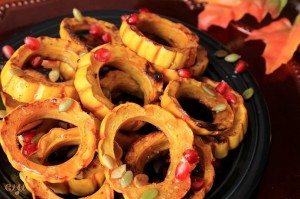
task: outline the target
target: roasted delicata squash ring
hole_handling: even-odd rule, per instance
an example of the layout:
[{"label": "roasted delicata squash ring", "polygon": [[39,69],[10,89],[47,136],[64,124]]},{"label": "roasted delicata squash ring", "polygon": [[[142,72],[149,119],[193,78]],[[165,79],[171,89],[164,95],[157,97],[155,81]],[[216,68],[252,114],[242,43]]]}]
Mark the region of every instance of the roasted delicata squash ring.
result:
[{"label": "roasted delicata squash ring", "polygon": [[[88,166],[94,157],[96,146],[95,125],[93,119],[81,109],[80,104],[76,101],[70,98],[50,98],[43,100],[38,100],[25,105],[19,106],[5,117],[3,127],[0,135],[0,139],[3,150],[6,154],[11,165],[17,170],[22,172],[26,175],[40,181],[47,181],[53,183],[63,182],[76,177],[79,171]],[[27,124],[37,120],[43,119],[44,118],[53,118],[70,123],[78,127],[81,137],[77,152],[72,158],[58,165],[48,166],[38,164],[29,160],[22,154],[16,141],[18,134],[21,134],[20,130]],[[60,109],[62,105],[66,105],[66,103],[70,106],[65,110]]]},{"label": "roasted delicata squash ring", "polygon": [[[138,84],[143,92],[143,98],[144,104],[154,103],[162,92],[162,87],[163,83],[161,79],[156,78],[154,73],[149,70],[150,66],[146,60],[138,56],[130,50],[122,45],[113,45],[108,43],[98,47],[82,57],[79,62],[79,67],[76,73],[74,82],[76,90],[78,91],[82,104],[98,118],[102,120],[104,116],[112,110],[115,106],[105,95],[99,83],[99,76],[98,74],[103,66],[106,65],[112,66],[130,75]],[[105,61],[97,61],[94,56],[97,51],[103,49],[109,52],[110,56],[109,60]]]},{"label": "roasted delicata squash ring", "polygon": [[108,33],[110,35],[111,39],[111,43],[115,44],[119,44],[122,43],[119,35],[119,31],[117,27],[115,25],[105,21],[90,17],[86,16],[84,16],[83,18],[82,16],[82,21],[79,21],[75,18],[65,18],[61,21],[59,34],[61,38],[65,39],[70,40],[84,46],[86,46],[87,49],[97,47],[95,46],[91,46],[80,39],[80,37],[76,35],[76,32],[84,31],[89,30],[89,29],[91,25],[95,25],[102,29],[104,33]]},{"label": "roasted delicata squash ring", "polygon": [[[195,134],[202,135],[218,134],[221,131],[231,128],[233,124],[234,116],[231,106],[228,104],[226,99],[220,94],[214,91],[214,87],[206,83],[195,80],[190,78],[188,79],[184,79],[174,80],[168,83],[161,98],[161,106],[172,113],[177,117],[182,119],[186,121],[189,126],[191,127]],[[192,99],[197,100],[211,110],[212,110],[213,120],[212,122],[208,122],[193,118],[184,110],[178,100],[180,97],[184,97]],[[221,106],[222,110],[217,108]]]},{"label": "roasted delicata squash ring", "polygon": [[[192,170],[197,162],[190,163],[183,160],[183,153],[187,150],[193,148],[194,137],[192,132],[185,122],[180,119],[175,118],[172,114],[158,106],[153,104],[142,107],[133,103],[126,103],[118,106],[111,111],[103,120],[101,124],[100,131],[101,138],[98,149],[100,161],[104,165],[106,178],[108,182],[114,190],[123,194],[124,198],[141,198],[141,196],[151,190],[157,191],[157,198],[182,198],[190,188],[190,176],[186,174],[185,178],[178,180],[176,176],[177,167],[183,164]],[[164,132],[170,144],[170,164],[168,174],[163,182],[149,184],[144,186],[138,187],[134,184],[132,171],[128,170],[118,178],[112,176],[116,169],[123,164],[121,160],[116,158],[112,144],[113,144],[116,134],[121,126],[133,120],[141,120],[152,124],[160,129]],[[174,189],[174,187],[178,187],[178,189]]]},{"label": "roasted delicata squash ring", "polygon": [[[128,23],[128,18],[122,22],[120,29],[120,35],[123,43],[140,56],[145,58],[158,67],[172,69],[178,69],[191,66],[195,63],[196,59],[198,43],[199,39],[196,34],[195,34],[182,24],[173,22],[165,18],[163,18],[155,14],[149,12],[147,13],[140,13],[138,16],[139,19],[137,23],[133,25]],[[170,45],[164,45],[154,41],[149,37],[147,37],[148,34],[156,36],[166,41]]]},{"label": "roasted delicata squash ring", "polygon": [[[32,178],[28,176],[21,172],[20,177],[24,183],[25,186],[27,190],[28,190],[32,193],[32,197],[35,198],[63,199],[63,198],[57,195],[52,189],[47,186],[45,182],[39,181]],[[100,189],[99,189],[93,194],[85,197],[81,197],[81,199],[94,199],[105,198],[112,199],[114,198],[114,194],[113,189],[110,188],[110,185],[106,182],[104,182]]]},{"label": "roasted delicata squash ring", "polygon": [[[86,52],[85,48],[73,42],[57,38],[43,37],[36,38],[40,44],[40,47],[36,50],[32,50],[25,44],[16,50],[16,51],[7,62],[1,72],[1,82],[3,91],[10,95],[16,101],[27,103],[33,101],[33,100],[44,99],[51,97],[70,97],[78,100],[78,95],[74,87],[72,79],[62,82],[53,82],[49,80],[50,79],[39,72],[32,69],[26,69],[25,64],[32,58],[36,56],[45,57],[52,60],[58,60],[67,63],[70,69],[75,75],[75,72],[80,54]],[[62,73],[67,70],[64,70],[59,71]]]},{"label": "roasted delicata squash ring", "polygon": [[[191,77],[197,78],[203,74],[206,69],[208,64],[207,51],[201,46],[199,46],[197,50],[197,56],[196,63],[190,67],[185,69],[192,71],[191,72],[192,76]],[[174,69],[172,69],[162,68],[156,65],[153,65],[154,69],[162,74],[164,82],[168,82],[172,80],[180,79],[181,78],[179,74],[178,75],[178,70]]]},{"label": "roasted delicata squash ring", "polygon": [[[203,140],[211,145],[213,150],[214,156],[219,159],[224,158],[226,157],[229,151],[238,147],[247,131],[248,125],[248,117],[247,110],[244,104],[244,100],[242,96],[237,92],[235,91],[230,87],[229,87],[227,92],[231,92],[232,94],[236,96],[236,103],[230,103],[230,105],[233,111],[234,115],[234,121],[232,127],[228,129],[221,132],[219,133],[221,134],[208,136],[203,137]],[[207,83],[213,87],[216,87],[219,83],[207,78],[203,78],[203,82]]]},{"label": "roasted delicata squash ring", "polygon": [[100,80],[100,84],[102,88],[107,89],[110,91],[110,98],[112,99],[124,92],[133,96],[135,96],[140,99],[144,99],[143,98],[144,95],[138,83],[128,74],[122,71],[118,70],[112,70],[114,71],[109,71],[105,76],[105,77]]},{"label": "roasted delicata squash ring", "polygon": [[[159,155],[160,152],[165,152],[169,150],[169,143],[167,138],[164,133],[160,132],[153,132],[136,141],[132,146],[126,155],[125,162],[130,170],[134,171],[135,175],[143,173],[145,165],[147,162]],[[207,192],[211,189],[214,179],[215,174],[212,162],[214,160],[210,145],[204,143],[198,135],[195,139],[195,145],[194,147],[198,154],[200,158],[200,160],[195,169],[197,169],[196,174],[193,173],[195,178],[201,179],[201,182],[203,182],[203,186],[195,190],[191,187],[190,191],[188,192],[189,198],[199,199],[204,197]]]}]

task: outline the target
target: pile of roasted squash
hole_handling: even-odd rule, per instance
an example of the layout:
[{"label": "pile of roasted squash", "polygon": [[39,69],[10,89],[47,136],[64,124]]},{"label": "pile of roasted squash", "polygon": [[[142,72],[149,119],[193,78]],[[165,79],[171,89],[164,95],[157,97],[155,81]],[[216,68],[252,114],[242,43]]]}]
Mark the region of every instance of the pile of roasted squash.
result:
[{"label": "pile of roasted squash", "polygon": [[[230,150],[235,149],[241,142],[247,129],[247,111],[244,105],[243,97],[224,82],[216,82],[206,77],[201,77],[208,64],[207,52],[199,43],[199,37],[183,25],[164,18],[145,10],[122,17],[122,23],[119,29],[113,24],[90,17],[83,16],[77,9],[75,17],[63,19],[60,25],[60,38],[41,37],[35,38],[19,47],[8,60],[1,71],[1,95],[7,113],[1,122],[0,142],[3,149],[13,167],[20,172],[21,179],[34,198],[119,198],[145,199],[156,198],[203,198],[213,185],[215,173],[213,162],[217,159],[225,158]],[[196,118],[184,105],[189,100],[195,101],[207,109],[211,119]],[[205,110],[194,108],[191,112],[200,112]]]}]

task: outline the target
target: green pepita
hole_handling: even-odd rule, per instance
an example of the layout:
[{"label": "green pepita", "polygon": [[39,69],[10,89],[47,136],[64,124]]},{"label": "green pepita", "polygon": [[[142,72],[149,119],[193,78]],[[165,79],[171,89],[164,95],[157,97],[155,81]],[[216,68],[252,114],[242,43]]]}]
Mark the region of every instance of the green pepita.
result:
[{"label": "green pepita", "polygon": [[215,111],[217,113],[223,111],[227,108],[227,105],[225,104],[219,104],[215,106],[212,108],[212,111]]},{"label": "green pepita", "polygon": [[104,166],[105,166],[109,169],[113,169],[114,165],[114,159],[110,156],[106,154],[105,153],[102,157],[103,162]]},{"label": "green pepita", "polygon": [[214,91],[205,85],[202,84],[201,86],[204,91],[208,94],[212,96],[215,96],[216,94]]},{"label": "green pepita", "polygon": [[113,170],[111,174],[111,178],[116,179],[120,178],[125,174],[126,170],[126,164],[123,164]]},{"label": "green pepita", "polygon": [[128,171],[127,170],[121,179],[120,178],[120,183],[122,188],[125,188],[129,186],[133,179],[133,172],[129,170]]},{"label": "green pepita", "polygon": [[59,104],[58,111],[61,112],[66,112],[68,109],[69,111],[69,109],[72,105],[73,104],[73,100],[71,99],[67,99],[63,101]]},{"label": "green pepita", "polygon": [[254,92],[254,89],[253,88],[249,88],[245,90],[242,95],[245,100],[249,99],[253,96]]},{"label": "green pepita", "polygon": [[52,69],[49,73],[49,75],[48,76],[51,82],[57,82],[60,76],[60,74],[59,70],[55,69]]},{"label": "green pepita", "polygon": [[80,22],[84,21],[83,20],[83,17],[81,11],[79,9],[75,8],[73,8],[73,15],[76,20]]},{"label": "green pepita", "polygon": [[230,53],[232,54],[228,54],[225,58],[224,57],[225,61],[230,62],[235,62],[241,58],[241,56],[235,53]]},{"label": "green pepita", "polygon": [[225,50],[217,50],[214,54],[215,57],[222,58],[226,57],[228,54],[229,53]]},{"label": "green pepita", "polygon": [[144,192],[140,198],[141,199],[155,199],[158,194],[158,189],[156,188],[152,188]]}]

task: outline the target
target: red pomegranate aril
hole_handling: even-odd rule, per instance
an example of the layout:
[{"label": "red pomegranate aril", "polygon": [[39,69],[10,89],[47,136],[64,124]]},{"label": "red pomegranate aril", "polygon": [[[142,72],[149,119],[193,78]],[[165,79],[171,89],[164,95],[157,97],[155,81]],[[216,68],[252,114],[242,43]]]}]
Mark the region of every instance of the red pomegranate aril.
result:
[{"label": "red pomegranate aril", "polygon": [[221,94],[224,94],[227,90],[229,86],[225,81],[222,81],[218,83],[218,84],[215,88],[216,91]]},{"label": "red pomegranate aril", "polygon": [[40,66],[41,66],[42,62],[43,62],[43,58],[40,56],[35,56],[37,57],[33,57],[30,62],[31,66],[36,68]]},{"label": "red pomegranate aril", "polygon": [[24,156],[28,157],[33,153],[36,151],[37,151],[37,144],[35,143],[26,143],[22,148],[22,152]]},{"label": "red pomegranate aril", "polygon": [[4,56],[8,59],[12,56],[15,51],[13,47],[9,45],[6,45],[2,47],[2,52]]},{"label": "red pomegranate aril", "polygon": [[198,191],[204,186],[204,182],[203,178],[202,178],[199,176],[192,176],[191,179],[191,187],[193,191]]},{"label": "red pomegranate aril", "polygon": [[184,161],[183,161],[181,162],[180,162],[177,166],[175,170],[175,177],[178,181],[182,181],[188,178],[190,174],[191,170],[191,166],[188,162]]},{"label": "red pomegranate aril", "polygon": [[111,42],[111,35],[109,33],[105,33],[102,35],[102,39],[104,43],[108,43]]},{"label": "red pomegranate aril", "polygon": [[21,134],[23,141],[23,142],[28,143],[30,143],[37,133],[36,131],[30,131],[22,133],[22,136]]},{"label": "red pomegranate aril", "polygon": [[92,35],[96,37],[100,37],[103,33],[104,32],[102,28],[94,24],[91,24],[89,27],[89,33]]},{"label": "red pomegranate aril", "polygon": [[130,25],[134,25],[138,24],[139,20],[139,15],[137,14],[130,14],[128,18],[127,17],[127,21]]},{"label": "red pomegranate aril", "polygon": [[191,164],[197,163],[199,160],[199,156],[196,150],[192,149],[188,149],[184,151],[183,155],[186,160]]},{"label": "red pomegranate aril", "polygon": [[179,77],[185,78],[189,78],[192,77],[192,71],[191,70],[186,68],[182,68],[181,70],[180,68],[177,72]]},{"label": "red pomegranate aril", "polygon": [[243,60],[240,60],[236,63],[234,73],[238,73],[237,74],[244,72],[246,69],[247,67],[248,69],[248,63]]},{"label": "red pomegranate aril", "polygon": [[106,62],[109,61],[110,57],[110,51],[107,49],[105,48],[101,48],[97,50],[94,53],[94,58],[98,61],[102,62]]},{"label": "red pomegranate aril", "polygon": [[237,102],[237,98],[233,93],[227,92],[223,94],[223,97],[229,102],[233,104],[236,104]]},{"label": "red pomegranate aril", "polygon": [[139,11],[139,13],[149,13],[150,12],[149,9],[145,8],[140,8]]},{"label": "red pomegranate aril", "polygon": [[30,36],[26,36],[28,37],[25,37],[24,42],[29,49],[34,50],[38,50],[40,47],[40,43],[38,39]]}]

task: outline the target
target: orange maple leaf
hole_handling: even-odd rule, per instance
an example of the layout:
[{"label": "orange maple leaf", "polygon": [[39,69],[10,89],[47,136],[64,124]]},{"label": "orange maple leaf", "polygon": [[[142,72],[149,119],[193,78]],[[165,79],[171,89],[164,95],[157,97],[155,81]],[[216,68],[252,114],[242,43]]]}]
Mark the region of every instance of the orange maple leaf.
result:
[{"label": "orange maple leaf", "polygon": [[300,42],[300,15],[299,13],[295,20],[293,26],[287,18],[282,18],[279,20],[273,22],[267,26],[257,30],[252,31],[246,40],[257,40],[262,39],[266,45],[262,56],[263,56],[266,62],[266,69],[265,74],[269,74],[273,72],[283,64],[285,64],[292,58],[294,53],[297,49]]},{"label": "orange maple leaf", "polygon": [[200,2],[206,2],[207,4],[202,12],[198,16],[198,28],[201,30],[206,30],[212,25],[220,26],[221,27],[226,28],[231,20],[237,21],[241,19],[245,14],[249,14],[256,18],[259,23],[269,12],[272,18],[277,18],[281,11],[285,6],[288,0],[225,0],[227,1],[221,0],[193,0],[199,3]]}]

